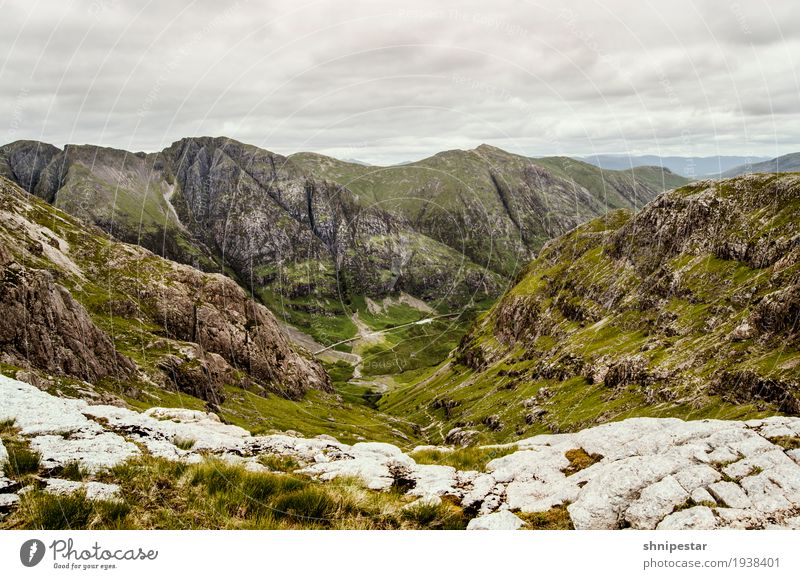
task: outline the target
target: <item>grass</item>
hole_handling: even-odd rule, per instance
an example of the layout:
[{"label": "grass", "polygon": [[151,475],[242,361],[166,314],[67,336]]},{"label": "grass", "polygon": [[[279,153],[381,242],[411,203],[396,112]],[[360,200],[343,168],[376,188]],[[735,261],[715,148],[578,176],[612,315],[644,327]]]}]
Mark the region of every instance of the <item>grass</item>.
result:
[{"label": "grass", "polygon": [[582,447],[565,451],[565,456],[569,461],[569,465],[562,471],[567,476],[574,474],[602,460],[602,455],[596,454],[588,454]]},{"label": "grass", "polygon": [[16,419],[14,418],[8,418],[0,421],[0,435],[5,434],[14,430],[15,429]]},{"label": "grass", "polygon": [[67,495],[57,495],[36,490],[23,494],[18,510],[11,517],[15,528],[51,530],[112,529],[126,528],[125,521],[130,509],[125,503],[111,501],[89,501],[82,491]]},{"label": "grass", "polygon": [[548,511],[532,513],[517,513],[518,516],[525,521],[526,525],[522,529],[529,530],[573,530],[574,527],[566,505],[562,505],[552,508]]},{"label": "grass", "polygon": [[273,471],[284,472],[290,472],[300,467],[299,462],[294,457],[274,454],[265,454],[258,457],[258,462]]},{"label": "grass", "polygon": [[6,449],[8,453],[8,458],[4,468],[7,475],[16,478],[31,474],[35,474],[39,471],[41,464],[41,457],[39,453],[31,450],[25,446],[15,441],[5,443]]},{"label": "grass", "polygon": [[786,450],[800,449],[800,437],[796,436],[778,436],[769,439],[772,443],[782,447]]},{"label": "grass", "polygon": [[512,453],[519,449],[515,446],[505,447],[465,447],[452,450],[424,449],[409,454],[418,464],[436,464],[454,467],[458,470],[468,471],[472,470],[479,471],[485,471],[487,465],[490,461]]},{"label": "grass", "polygon": [[187,451],[192,449],[196,443],[196,440],[187,438],[177,437],[173,440],[173,444],[180,449]]},{"label": "grass", "polygon": [[87,479],[90,473],[86,469],[82,467],[78,461],[70,461],[58,470],[57,475],[60,478],[79,482]]},{"label": "grass", "polygon": [[467,520],[459,506],[445,502],[434,507],[408,507],[414,498],[395,491],[381,492],[369,491],[358,479],[342,478],[322,483],[296,474],[249,472],[242,466],[209,459],[200,464],[190,465],[147,456],[136,458],[101,475],[100,480],[119,483],[123,500],[118,502],[88,501],[82,492],[64,496],[51,495],[37,490],[23,495],[19,508],[0,523],[0,528],[17,529],[353,529],[436,529],[465,528]]}]

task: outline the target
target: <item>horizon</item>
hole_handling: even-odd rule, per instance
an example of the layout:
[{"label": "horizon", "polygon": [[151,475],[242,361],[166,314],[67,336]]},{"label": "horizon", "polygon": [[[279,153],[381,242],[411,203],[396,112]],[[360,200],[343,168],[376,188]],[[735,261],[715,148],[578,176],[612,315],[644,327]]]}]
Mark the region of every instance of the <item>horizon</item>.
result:
[{"label": "horizon", "polygon": [[139,153],[151,154],[160,152],[183,139],[197,139],[202,138],[227,139],[258,147],[286,157],[301,154],[317,154],[333,158],[343,162],[365,163],[370,166],[379,167],[388,167],[418,163],[441,153],[452,151],[471,151],[485,145],[500,149],[508,153],[535,159],[542,158],[565,157],[582,161],[592,157],[634,158],[645,157],[657,157],[663,159],[673,157],[679,159],[712,159],[741,158],[758,162],[770,160],[800,152],[800,147],[796,150],[788,150],[774,157],[744,153],[712,154],[699,153],[692,155],[670,154],[643,152],[619,152],[561,153],[553,154],[515,151],[484,141],[472,146],[446,149],[428,152],[422,157],[389,163],[371,162],[368,155],[357,157],[336,156],[322,151],[312,150],[284,151],[224,135],[204,135],[187,136],[173,140],[156,149],[123,148],[108,144],[85,142],[54,143],[33,138],[20,138],[0,144],[2,146],[18,141],[37,141],[54,146],[62,150],[68,146],[91,146],[121,150],[134,154]]}]

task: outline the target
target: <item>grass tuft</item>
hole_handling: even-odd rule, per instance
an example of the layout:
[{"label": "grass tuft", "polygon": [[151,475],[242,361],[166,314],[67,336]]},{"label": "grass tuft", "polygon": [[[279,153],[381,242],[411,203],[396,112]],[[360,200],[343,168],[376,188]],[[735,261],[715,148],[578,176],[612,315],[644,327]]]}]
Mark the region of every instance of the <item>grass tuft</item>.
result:
[{"label": "grass tuft", "polygon": [[192,449],[196,443],[196,440],[188,438],[174,437],[173,444],[179,449],[187,451]]},{"label": "grass tuft", "polygon": [[589,454],[582,448],[575,449],[572,449],[565,452],[565,457],[569,460],[570,464],[562,472],[567,476],[574,474],[602,460],[602,455],[596,454]]},{"label": "grass tuft", "polygon": [[547,511],[532,513],[518,513],[518,516],[526,522],[524,529],[529,530],[573,530],[574,527],[566,505],[561,505],[553,508]]},{"label": "grass tuft", "polygon": [[15,478],[30,474],[34,474],[39,471],[41,462],[41,457],[39,453],[31,450],[27,447],[16,444],[10,444],[7,446],[8,458],[4,470],[8,474]]},{"label": "grass tuft", "polygon": [[453,450],[426,449],[410,453],[411,457],[419,464],[436,464],[454,467],[459,470],[467,471],[471,470],[484,471],[489,461],[517,452],[518,448],[514,445],[505,447],[466,447]]},{"label": "grass tuft", "polygon": [[89,472],[84,468],[80,464],[78,461],[71,461],[63,466],[57,473],[58,477],[64,479],[75,481],[83,481],[89,476]]}]

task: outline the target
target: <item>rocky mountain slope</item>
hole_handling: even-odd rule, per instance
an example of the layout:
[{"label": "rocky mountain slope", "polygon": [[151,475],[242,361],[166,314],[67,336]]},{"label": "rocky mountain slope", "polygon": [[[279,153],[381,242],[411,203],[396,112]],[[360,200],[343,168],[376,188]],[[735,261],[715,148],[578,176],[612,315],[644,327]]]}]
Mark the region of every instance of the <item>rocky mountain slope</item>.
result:
[{"label": "rocky mountain slope", "polygon": [[621,210],[590,222],[547,244],[519,281],[466,335],[448,364],[386,395],[379,406],[385,411],[437,424],[431,433],[450,438],[468,436],[507,441],[526,433],[562,432],[630,416],[677,416],[685,418],[749,418],[777,412],[800,414],[800,178],[795,174],[748,176],[726,181],[701,181],[664,194],[636,214]]},{"label": "rocky mountain slope", "polygon": [[[513,446],[474,449],[474,454],[495,458],[470,470],[424,460],[434,455],[445,462],[462,451],[428,446],[406,453],[391,444],[368,442],[346,445],[330,437],[305,438],[284,435],[254,436],[239,427],[222,424],[215,415],[191,410],[154,408],[142,414],[122,408],[54,397],[30,385],[0,376],[0,526],[15,528],[78,528],[89,527],[195,528],[210,525],[231,528],[395,528],[409,525],[475,529],[634,529],[800,528],[800,419],[777,417],[746,422],[711,420],[687,422],[676,419],[631,419],[570,434],[538,436],[517,441]],[[217,518],[205,519],[205,501],[211,500]],[[337,480],[352,481],[343,495]],[[170,502],[178,491],[182,500]]]},{"label": "rocky mountain slope", "polygon": [[319,313],[340,318],[313,337],[328,344],[354,335],[354,328],[344,321],[357,307],[351,300],[365,296],[377,300],[403,291],[444,311],[496,297],[508,281],[546,240],[614,207],[639,207],[660,192],[685,181],[672,173],[651,168],[625,173],[606,171],[568,159],[532,160],[486,146],[470,151],[449,151],[404,167],[369,167],[309,154],[286,157],[227,138],[186,138],[155,154],[133,153],[87,145],[68,145],[63,151],[44,143],[21,141],[0,147],[0,173],[34,194],[73,215],[93,223],[122,240],[141,245],[162,256],[210,271],[225,271],[289,321],[316,333],[310,318]]},{"label": "rocky mountain slope", "polygon": [[225,386],[235,386],[259,393],[271,393],[288,398],[301,398],[309,389],[330,390],[330,381],[319,363],[292,349],[269,310],[250,299],[234,281],[219,274],[205,274],[191,267],[164,260],[141,247],[120,243],[96,228],[86,225],[0,177],[0,362],[29,376],[32,371],[40,383],[56,387],[53,376],[80,381],[75,388],[97,388],[93,394],[141,398],[149,387],[187,394],[216,407],[225,400]]},{"label": "rocky mountain slope", "polygon": [[722,177],[734,177],[747,174],[756,173],[763,173],[796,172],[800,171],[800,153],[792,153],[772,159],[759,162],[740,165],[722,173]]}]

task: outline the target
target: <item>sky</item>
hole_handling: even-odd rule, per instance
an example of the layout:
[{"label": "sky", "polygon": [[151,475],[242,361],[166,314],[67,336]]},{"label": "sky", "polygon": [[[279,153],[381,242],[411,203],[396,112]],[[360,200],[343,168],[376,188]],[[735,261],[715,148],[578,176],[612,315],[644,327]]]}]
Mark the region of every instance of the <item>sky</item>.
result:
[{"label": "sky", "polygon": [[139,151],[159,150],[184,136],[227,136],[283,154],[306,150],[379,164],[413,161],[443,150],[474,148],[483,142],[529,156],[621,153],[693,156],[726,154],[772,156],[800,150],[800,13],[794,0],[549,1],[507,0],[453,2],[406,0],[232,1],[0,0],[3,23],[0,56],[0,142],[34,138],[55,144],[89,143]]}]

